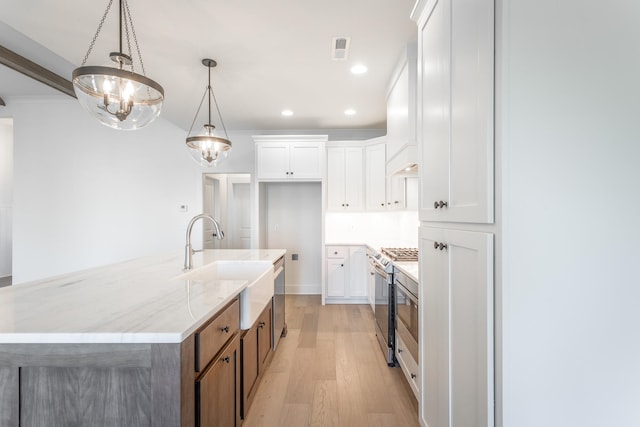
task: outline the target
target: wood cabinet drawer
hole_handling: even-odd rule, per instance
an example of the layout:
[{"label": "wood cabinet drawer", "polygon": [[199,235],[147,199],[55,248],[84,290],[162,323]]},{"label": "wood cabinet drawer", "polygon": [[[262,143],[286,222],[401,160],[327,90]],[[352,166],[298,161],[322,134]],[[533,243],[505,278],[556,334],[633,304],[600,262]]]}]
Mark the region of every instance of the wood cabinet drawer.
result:
[{"label": "wood cabinet drawer", "polygon": [[195,333],[195,371],[199,372],[205,369],[205,368],[239,328],[239,301],[237,298],[225,308],[210,322],[203,327],[200,331]]},{"label": "wood cabinet drawer", "polygon": [[327,246],[326,249],[326,254],[327,258],[347,258],[349,254],[349,247],[347,246]]}]

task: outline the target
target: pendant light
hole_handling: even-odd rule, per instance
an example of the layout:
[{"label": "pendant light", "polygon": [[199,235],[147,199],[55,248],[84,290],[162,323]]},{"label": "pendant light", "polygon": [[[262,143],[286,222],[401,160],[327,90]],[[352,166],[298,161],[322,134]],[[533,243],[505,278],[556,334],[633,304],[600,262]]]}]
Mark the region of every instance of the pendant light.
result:
[{"label": "pendant light", "polygon": [[[119,51],[110,53],[109,58],[117,64],[117,68],[102,66],[84,66],[92,50],[114,0],[110,0],[87,52],[81,66],[73,71],[72,80],[76,96],[81,104],[104,125],[117,129],[126,130],[133,130],[141,128],[152,122],[160,113],[164,97],[164,90],[159,84],[147,77],[145,71],[129,7],[127,0],[119,0]],[[137,74],[134,69],[134,64],[131,47],[130,31],[131,32],[142,74]],[[123,52],[123,34],[127,44],[127,53]]]},{"label": "pendant light", "polygon": [[[211,85],[211,69],[217,65],[216,61],[209,59],[203,59],[202,64],[208,68],[208,85],[202,98],[186,139],[186,143],[194,160],[200,165],[204,167],[211,167],[215,166],[221,161],[226,159],[231,148],[232,144],[229,140],[225,126],[214,94]],[[208,95],[208,121],[199,134],[192,135],[192,130],[201,108],[205,97]],[[211,123],[211,115],[212,97],[224,132],[224,137],[217,131],[215,126]]]}]

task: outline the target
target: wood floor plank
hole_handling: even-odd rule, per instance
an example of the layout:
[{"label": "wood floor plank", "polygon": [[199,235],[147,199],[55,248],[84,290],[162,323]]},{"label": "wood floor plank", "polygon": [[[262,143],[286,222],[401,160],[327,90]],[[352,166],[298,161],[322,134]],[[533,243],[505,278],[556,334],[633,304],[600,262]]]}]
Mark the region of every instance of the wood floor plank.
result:
[{"label": "wood floor plank", "polygon": [[282,411],[278,426],[308,426],[310,418],[310,404],[285,404],[282,409]]},{"label": "wood floor plank", "polygon": [[315,353],[313,368],[313,380],[336,380],[336,369],[335,346],[334,340],[318,340]]},{"label": "wood floor plank", "polygon": [[314,395],[311,411],[310,425],[320,427],[339,427],[339,412],[337,394],[337,384],[335,380],[324,380],[315,382]]},{"label": "wood floor plank", "polygon": [[298,348],[292,362],[286,394],[284,402],[292,404],[311,404],[313,399],[314,386],[313,381],[313,366],[315,349],[309,348]]}]

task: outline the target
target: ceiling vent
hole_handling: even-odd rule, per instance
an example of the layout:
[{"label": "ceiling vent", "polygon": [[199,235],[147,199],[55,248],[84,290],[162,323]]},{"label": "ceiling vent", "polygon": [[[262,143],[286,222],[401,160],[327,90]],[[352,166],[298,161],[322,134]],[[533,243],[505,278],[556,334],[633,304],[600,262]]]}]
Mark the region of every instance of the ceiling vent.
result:
[{"label": "ceiling vent", "polygon": [[345,60],[347,59],[350,46],[350,37],[334,37],[332,40],[332,60]]}]

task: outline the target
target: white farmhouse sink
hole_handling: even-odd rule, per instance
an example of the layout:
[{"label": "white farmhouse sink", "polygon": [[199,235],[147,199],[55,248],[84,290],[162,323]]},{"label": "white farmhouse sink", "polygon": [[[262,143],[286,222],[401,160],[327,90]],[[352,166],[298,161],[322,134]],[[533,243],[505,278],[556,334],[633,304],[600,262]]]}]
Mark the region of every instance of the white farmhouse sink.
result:
[{"label": "white farmhouse sink", "polygon": [[247,280],[250,284],[240,293],[240,329],[249,329],[254,323],[274,294],[274,277],[273,264],[269,261],[232,261],[220,260],[196,269],[178,277],[182,279],[203,281],[212,280]]}]

